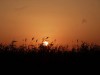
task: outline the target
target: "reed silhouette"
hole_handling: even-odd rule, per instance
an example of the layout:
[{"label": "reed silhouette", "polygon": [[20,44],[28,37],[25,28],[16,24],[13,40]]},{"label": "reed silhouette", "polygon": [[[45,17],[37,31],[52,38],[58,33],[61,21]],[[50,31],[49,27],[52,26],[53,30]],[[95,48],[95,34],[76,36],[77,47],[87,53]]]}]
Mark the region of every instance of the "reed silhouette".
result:
[{"label": "reed silhouette", "polygon": [[[100,46],[95,44],[89,44],[85,42],[82,42],[81,45],[78,45],[79,40],[77,40],[77,46],[72,48],[71,50],[68,50],[68,45],[67,47],[59,46],[54,46],[54,42],[49,43],[49,45],[48,46],[44,46],[41,42],[41,44],[38,44],[38,47],[33,44],[31,45],[22,45],[18,47],[16,47],[15,43],[19,41],[12,41],[11,44],[7,45],[3,45],[1,42],[0,47],[0,64],[25,64],[38,65],[43,64],[41,65],[46,64],[56,64],[54,65],[61,64],[99,64],[100,62]],[[38,39],[34,39],[34,38],[33,36],[32,41],[34,40],[35,40],[36,41],[35,42],[38,42]],[[43,38],[42,41],[46,40],[50,37],[45,37],[47,38]],[[23,40],[26,42],[27,40],[28,39]]]}]

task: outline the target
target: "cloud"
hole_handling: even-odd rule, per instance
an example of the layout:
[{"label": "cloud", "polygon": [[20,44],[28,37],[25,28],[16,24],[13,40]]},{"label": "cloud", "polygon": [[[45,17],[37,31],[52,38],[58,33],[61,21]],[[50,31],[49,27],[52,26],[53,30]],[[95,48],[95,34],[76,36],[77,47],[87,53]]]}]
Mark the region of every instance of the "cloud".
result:
[{"label": "cloud", "polygon": [[21,11],[26,9],[27,8],[29,7],[27,6],[23,6],[14,8],[16,11]]}]

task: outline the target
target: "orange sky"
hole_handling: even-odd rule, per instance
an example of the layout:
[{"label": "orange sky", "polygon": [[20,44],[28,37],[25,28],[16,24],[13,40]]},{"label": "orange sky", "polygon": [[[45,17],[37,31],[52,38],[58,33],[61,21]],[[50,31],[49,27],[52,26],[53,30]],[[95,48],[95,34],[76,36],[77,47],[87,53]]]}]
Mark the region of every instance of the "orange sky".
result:
[{"label": "orange sky", "polygon": [[100,44],[100,0],[0,0],[0,42],[10,42],[11,40],[15,40],[22,41],[22,39],[26,38],[30,39],[34,36],[36,37],[34,38],[40,39],[47,36],[51,37],[50,41],[57,39],[58,43],[61,44],[65,44],[77,39],[89,42],[95,42],[98,44]]}]

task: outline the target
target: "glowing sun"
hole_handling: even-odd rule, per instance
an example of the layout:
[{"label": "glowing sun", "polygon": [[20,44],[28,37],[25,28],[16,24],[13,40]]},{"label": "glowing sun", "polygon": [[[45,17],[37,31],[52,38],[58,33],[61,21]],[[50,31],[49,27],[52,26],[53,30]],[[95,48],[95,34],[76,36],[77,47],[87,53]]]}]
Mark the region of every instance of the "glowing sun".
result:
[{"label": "glowing sun", "polygon": [[44,41],[43,44],[43,46],[48,46],[49,43],[46,41]]}]

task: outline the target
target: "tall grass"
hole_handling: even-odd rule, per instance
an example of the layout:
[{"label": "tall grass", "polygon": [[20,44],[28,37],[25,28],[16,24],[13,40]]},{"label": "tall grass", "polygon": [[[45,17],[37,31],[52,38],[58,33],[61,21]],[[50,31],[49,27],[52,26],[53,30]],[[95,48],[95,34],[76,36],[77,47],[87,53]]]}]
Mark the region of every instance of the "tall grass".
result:
[{"label": "tall grass", "polygon": [[[15,43],[19,41],[12,41],[11,44],[7,45],[3,45],[1,42],[0,47],[0,61],[4,63],[4,62],[7,63],[5,62],[14,63],[26,63],[39,64],[43,63],[41,64],[52,63],[61,63],[59,64],[66,63],[74,63],[72,64],[79,63],[99,63],[100,61],[100,46],[95,44],[89,44],[85,42],[82,42],[81,45],[78,45],[78,41],[79,42],[77,39],[77,46],[72,48],[71,50],[68,49],[68,45],[67,47],[61,46],[57,46],[53,45],[56,43],[54,42],[49,43],[49,45],[47,46],[45,46],[41,43],[37,45],[39,46],[37,46],[34,44],[28,45],[24,45],[24,44],[18,47],[17,47]],[[32,42],[34,39],[37,44],[38,40],[37,38],[36,40],[33,38],[32,38]],[[42,41],[46,40],[50,37],[47,37],[42,40]],[[25,41],[26,43],[26,38]]]}]

